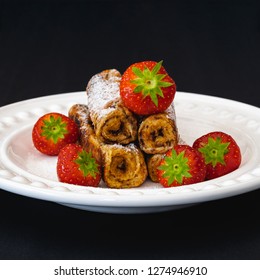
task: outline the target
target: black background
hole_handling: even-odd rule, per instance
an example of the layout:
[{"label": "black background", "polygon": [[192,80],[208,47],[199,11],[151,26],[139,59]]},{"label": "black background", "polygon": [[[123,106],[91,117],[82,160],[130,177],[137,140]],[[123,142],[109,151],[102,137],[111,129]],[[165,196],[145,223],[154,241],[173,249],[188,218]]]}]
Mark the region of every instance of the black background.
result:
[{"label": "black background", "polygon": [[[164,66],[176,82],[178,90],[217,96],[236,100],[260,107],[260,89],[259,76],[260,54],[260,10],[257,1],[82,1],[14,1],[0,1],[0,105],[3,106],[21,100],[65,92],[83,91],[89,78],[98,72],[108,68],[116,68],[122,72],[132,63],[143,60],[164,60]],[[54,203],[23,197],[0,190],[0,259],[259,259],[260,255],[260,191],[255,191],[234,197],[206,203],[180,210],[154,214],[128,215],[101,214],[67,208]]]}]

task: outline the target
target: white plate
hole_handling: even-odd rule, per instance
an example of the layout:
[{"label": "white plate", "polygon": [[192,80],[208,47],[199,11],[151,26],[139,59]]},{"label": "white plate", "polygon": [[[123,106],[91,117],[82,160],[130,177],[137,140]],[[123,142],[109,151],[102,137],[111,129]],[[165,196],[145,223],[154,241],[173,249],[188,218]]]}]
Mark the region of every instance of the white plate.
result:
[{"label": "white plate", "polygon": [[144,213],[164,211],[192,205],[198,203],[229,197],[258,189],[260,184],[260,109],[256,107],[230,100],[191,93],[177,92],[175,99],[175,106],[177,118],[177,123],[181,136],[188,144],[192,144],[196,138],[210,131],[220,130],[231,134],[239,144],[242,152],[242,163],[239,169],[225,176],[209,181],[191,185],[166,189],[148,180],[140,188],[128,189],[109,189],[103,186],[97,188],[76,186],[58,182],[56,174],[56,157],[51,157],[40,154],[33,146],[31,138],[32,127],[38,118],[45,113],[53,111],[67,114],[68,110],[74,103],[86,103],[84,92],[76,92],[49,96],[23,101],[0,108],[0,188],[7,191],[30,197],[54,202],[74,208],[99,212],[116,213]]}]

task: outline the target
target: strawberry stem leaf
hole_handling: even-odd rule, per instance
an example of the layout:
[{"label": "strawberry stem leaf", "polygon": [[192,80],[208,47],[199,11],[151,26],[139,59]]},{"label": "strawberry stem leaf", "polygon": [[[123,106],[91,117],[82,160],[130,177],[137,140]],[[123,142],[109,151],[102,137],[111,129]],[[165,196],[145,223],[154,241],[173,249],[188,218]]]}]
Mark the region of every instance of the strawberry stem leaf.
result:
[{"label": "strawberry stem leaf", "polygon": [[159,61],[161,62],[156,63],[152,70],[149,70],[146,66],[143,71],[137,67],[133,67],[132,70],[134,74],[135,74],[137,78],[130,81],[131,83],[136,85],[133,92],[136,93],[142,93],[143,97],[144,98],[148,96],[150,96],[150,97],[154,104],[158,107],[158,95],[162,97],[164,97],[163,93],[161,89],[173,85],[173,83],[164,81],[162,80],[167,76],[164,74],[158,74],[159,71],[162,65],[163,61]]},{"label": "strawberry stem leaf", "polygon": [[98,165],[94,157],[92,157],[92,153],[90,151],[89,153],[84,150],[80,151],[78,154],[77,160],[76,158],[75,163],[77,163],[79,167],[79,170],[83,172],[84,177],[87,177],[89,175],[93,177],[94,178],[96,178],[96,176],[99,172]]},{"label": "strawberry stem leaf", "polygon": [[58,140],[64,138],[64,135],[68,133],[67,126],[66,122],[62,121],[62,118],[60,117],[55,118],[53,115],[50,115],[50,117],[47,121],[47,119],[43,120],[42,133],[40,134],[48,140],[51,140],[55,143],[53,144],[57,144]]},{"label": "strawberry stem leaf", "polygon": [[227,154],[229,151],[228,147],[230,143],[230,142],[221,143],[222,139],[219,137],[216,138],[216,139],[209,137],[208,139],[208,143],[206,144],[202,147],[198,149],[203,155],[205,159],[206,164],[212,164],[214,168],[218,163],[219,163],[223,165],[226,165],[224,158],[225,154]]},{"label": "strawberry stem leaf", "polygon": [[165,160],[164,164],[160,165],[157,169],[164,171],[163,175],[163,178],[167,178],[168,180],[167,182],[169,186],[175,181],[176,181],[180,184],[182,184],[184,177],[189,178],[193,176],[189,173],[190,169],[188,163],[188,158],[185,157],[185,151],[181,151],[178,155],[174,149],[173,148],[171,155],[169,156],[165,156],[164,160]]}]

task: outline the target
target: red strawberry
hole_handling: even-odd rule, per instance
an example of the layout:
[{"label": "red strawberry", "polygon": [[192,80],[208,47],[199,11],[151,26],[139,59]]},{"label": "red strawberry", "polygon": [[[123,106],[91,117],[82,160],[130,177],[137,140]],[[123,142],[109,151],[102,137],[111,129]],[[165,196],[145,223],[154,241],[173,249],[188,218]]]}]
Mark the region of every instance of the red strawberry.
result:
[{"label": "red strawberry", "polygon": [[158,168],[157,173],[160,183],[165,187],[172,187],[196,183],[201,182],[205,180],[206,170],[206,166],[204,160],[202,156],[198,151],[187,145],[176,145],[173,149],[169,150],[161,161]]},{"label": "red strawberry", "polygon": [[58,156],[57,165],[57,174],[60,181],[66,183],[85,186],[90,186],[97,187],[101,179],[101,169],[96,160],[92,155],[91,152],[87,152],[83,147],[77,144],[69,144],[62,148]]},{"label": "red strawberry", "polygon": [[217,132],[212,132],[202,136],[196,140],[193,145],[193,148],[197,149],[203,156],[205,160],[207,166],[207,170],[206,179],[211,179],[216,178],[229,173],[233,171],[239,167],[241,163],[241,152],[239,147],[235,140],[231,136],[227,134],[222,132],[216,131]]},{"label": "red strawberry", "polygon": [[142,115],[147,115],[162,112],[166,110],[170,105],[174,98],[176,90],[176,86],[174,81],[167,73],[165,69],[162,65],[162,61],[158,62],[150,61],[145,61],[143,62],[136,63],[127,68],[127,70],[123,73],[122,78],[120,84],[120,92],[121,98],[125,106],[129,109],[137,114]]},{"label": "red strawberry", "polygon": [[63,147],[67,144],[76,142],[79,136],[79,131],[77,126],[75,122],[66,116],[62,114],[53,112],[54,113],[48,113],[39,118],[35,124],[32,131],[32,139],[35,147],[42,153],[49,155],[58,155],[59,151]]}]

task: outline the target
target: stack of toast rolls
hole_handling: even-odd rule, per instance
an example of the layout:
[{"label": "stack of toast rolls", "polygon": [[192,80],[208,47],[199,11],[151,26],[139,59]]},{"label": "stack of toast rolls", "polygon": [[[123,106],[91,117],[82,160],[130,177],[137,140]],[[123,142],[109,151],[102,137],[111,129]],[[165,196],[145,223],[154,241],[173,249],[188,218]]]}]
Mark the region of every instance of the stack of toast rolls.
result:
[{"label": "stack of toast rolls", "polygon": [[165,152],[174,147],[179,142],[179,137],[176,122],[176,117],[173,103],[164,113],[162,113],[146,116],[140,116],[136,115],[124,106],[120,98],[120,85],[121,75],[119,71],[115,69],[105,70],[93,76],[89,81],[86,88],[86,93],[87,99],[86,104],[76,104],[71,107],[68,114],[70,118],[76,122],[80,131],[80,144],[88,151],[90,151],[102,168],[102,179],[109,188],[130,188],[139,187],[146,179],[148,175],[152,181],[158,182],[156,173],[156,169]]}]

